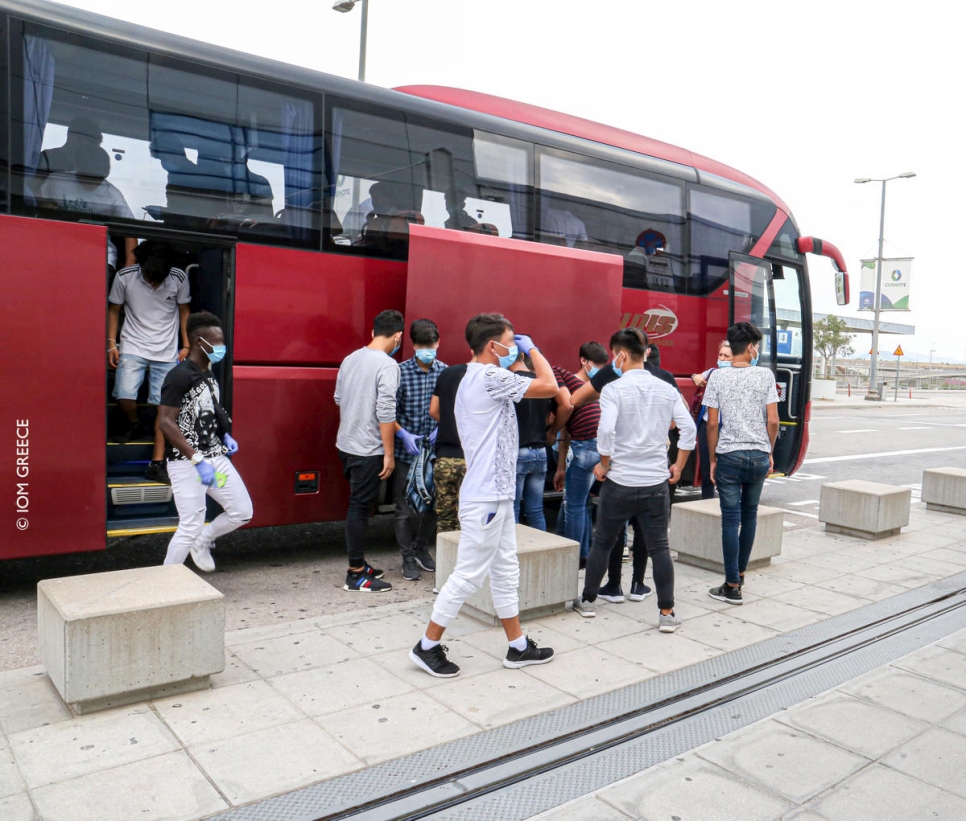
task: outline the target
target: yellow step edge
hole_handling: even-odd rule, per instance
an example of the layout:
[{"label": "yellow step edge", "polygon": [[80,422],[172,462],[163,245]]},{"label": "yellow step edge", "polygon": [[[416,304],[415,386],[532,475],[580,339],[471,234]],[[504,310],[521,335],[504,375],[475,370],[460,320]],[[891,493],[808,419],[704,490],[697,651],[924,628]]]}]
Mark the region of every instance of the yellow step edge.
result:
[{"label": "yellow step edge", "polygon": [[160,526],[137,528],[128,528],[112,530],[107,530],[107,537],[111,538],[127,536],[144,535],[163,533],[172,533],[177,530],[177,525],[171,526]]},{"label": "yellow step edge", "polygon": [[125,488],[148,487],[170,487],[170,485],[165,483],[147,480],[135,483],[108,483],[107,488]]}]

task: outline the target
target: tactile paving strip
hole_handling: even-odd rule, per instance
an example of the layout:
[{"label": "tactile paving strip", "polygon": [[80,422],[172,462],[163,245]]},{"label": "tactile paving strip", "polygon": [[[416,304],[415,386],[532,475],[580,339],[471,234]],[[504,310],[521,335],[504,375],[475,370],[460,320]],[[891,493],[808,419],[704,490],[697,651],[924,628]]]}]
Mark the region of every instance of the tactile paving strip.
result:
[{"label": "tactile paving strip", "polygon": [[870,605],[685,668],[558,709],[221,814],[215,817],[229,821],[297,821],[342,815],[370,821],[418,816],[442,819],[525,818],[596,790],[770,715],[966,627],[966,607],[926,621],[790,678],[594,755],[432,815],[423,815],[424,799],[417,793],[392,806],[371,806],[388,796],[451,777],[444,791],[456,797],[468,790],[457,775],[520,751],[537,747],[654,704],[694,691],[743,672],[768,665],[819,644],[862,629],[966,588],[965,572]]}]

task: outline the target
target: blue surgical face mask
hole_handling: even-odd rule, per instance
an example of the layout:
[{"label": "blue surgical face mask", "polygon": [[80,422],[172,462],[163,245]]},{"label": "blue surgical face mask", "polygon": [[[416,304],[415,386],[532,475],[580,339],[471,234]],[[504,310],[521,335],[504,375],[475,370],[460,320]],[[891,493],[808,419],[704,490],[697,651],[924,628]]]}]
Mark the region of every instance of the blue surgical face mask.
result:
[{"label": "blue surgical face mask", "polygon": [[617,357],[616,355],[613,362],[611,365],[614,371],[618,376],[622,376],[622,367],[618,367],[616,363]]},{"label": "blue surgical face mask", "polygon": [[202,345],[202,349],[206,354],[211,364],[215,364],[223,360],[227,351],[225,344],[217,345],[213,345],[203,338],[199,336],[199,341],[203,343],[212,349],[209,353]]},{"label": "blue surgical face mask", "polygon": [[420,362],[427,365],[432,364],[436,357],[436,351],[433,349],[417,349],[414,353],[415,358]]},{"label": "blue surgical face mask", "polygon": [[717,367],[722,368],[731,367],[732,365],[731,360],[720,360],[720,358],[717,362]]},{"label": "blue surgical face mask", "polygon": [[390,357],[394,356],[399,350],[400,348],[400,344],[396,344],[395,346],[389,354]]},{"label": "blue surgical face mask", "polygon": [[592,378],[599,372],[600,368],[596,366],[592,366],[587,370],[588,378]]},{"label": "blue surgical face mask", "polygon": [[757,345],[756,347],[756,355],[751,359],[750,364],[752,366],[757,366],[759,359]]},{"label": "blue surgical face mask", "polygon": [[501,343],[494,340],[495,344],[507,349],[508,353],[504,356],[499,356],[499,364],[501,368],[508,369],[511,365],[515,363],[519,355],[519,351],[517,345],[515,344],[509,347],[506,346]]}]

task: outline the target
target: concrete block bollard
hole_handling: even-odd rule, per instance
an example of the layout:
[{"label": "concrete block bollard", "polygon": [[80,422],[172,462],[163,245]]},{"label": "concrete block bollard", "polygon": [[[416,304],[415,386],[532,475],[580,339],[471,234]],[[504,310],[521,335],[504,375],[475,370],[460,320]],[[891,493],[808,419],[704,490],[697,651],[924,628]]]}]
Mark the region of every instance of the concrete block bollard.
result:
[{"label": "concrete block bollard", "polygon": [[38,584],[38,622],[41,660],[58,693],[73,711],[79,714],[209,687],[209,676],[224,669],[225,604],[222,594],[183,565],[168,565],[45,580]]},{"label": "concrete block bollard", "polygon": [[826,526],[826,531],[872,540],[879,539],[898,534],[903,527],[909,524],[911,489],[863,480],[847,480],[839,482],[825,484],[821,487],[819,518]]},{"label": "concrete block bollard", "polygon": [[[670,548],[677,552],[679,562],[715,571],[722,571],[723,565],[720,504],[716,498],[672,505],[669,536]],[[784,530],[782,510],[760,505],[758,509],[758,519],[755,542],[747,568],[752,569],[769,565],[772,557],[780,555]]]},{"label": "concrete block bollard", "polygon": [[947,467],[924,470],[923,475],[921,498],[929,510],[966,515],[966,469]]},{"label": "concrete block bollard", "polygon": [[[577,592],[579,565],[579,543],[566,538],[518,524],[516,530],[520,575],[519,593],[521,621],[564,611],[567,604],[573,600]],[[455,568],[460,531],[438,533],[436,545],[436,585],[439,590]],[[487,624],[499,625],[500,621],[493,607],[488,578],[480,590],[467,601],[461,611]]]}]

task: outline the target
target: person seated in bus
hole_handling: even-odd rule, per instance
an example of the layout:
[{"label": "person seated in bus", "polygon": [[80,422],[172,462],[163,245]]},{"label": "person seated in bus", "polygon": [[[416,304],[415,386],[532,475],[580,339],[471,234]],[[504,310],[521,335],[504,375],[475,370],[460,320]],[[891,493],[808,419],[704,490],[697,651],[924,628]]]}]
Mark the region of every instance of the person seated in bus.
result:
[{"label": "person seated in bus", "polygon": [[369,194],[373,204],[373,210],[367,217],[362,232],[359,244],[391,254],[405,254],[408,247],[409,225],[413,223],[424,224],[425,220],[420,212],[411,209],[411,193],[408,186],[394,181],[380,181],[373,184],[370,188]]},{"label": "person seated in bus", "polygon": [[346,213],[341,222],[342,233],[352,238],[357,238],[360,234],[368,216],[374,209],[371,197],[367,197],[351,207]]},{"label": "person seated in bus", "polygon": [[572,248],[589,240],[584,222],[568,210],[550,206],[544,197],[541,201],[541,239],[545,242],[550,242],[556,240],[556,244],[565,245]]},{"label": "person seated in bus", "polygon": [[628,262],[643,266],[645,271],[647,289],[671,292],[675,292],[674,275],[672,264],[672,259],[668,253],[668,247],[665,234],[651,227],[641,232],[636,239],[634,248],[628,253],[626,258]]},{"label": "person seated in bus", "polygon": [[[39,189],[39,200],[42,207],[57,209],[82,215],[87,218],[105,217],[133,220],[133,215],[123,195],[107,178],[111,170],[110,157],[102,147],[89,140],[75,140],[70,153],[73,170],[55,172],[46,177]],[[135,238],[125,238],[125,265],[134,264],[134,252],[137,242]],[[117,252],[112,243],[108,242],[108,267],[117,269]],[[58,164],[63,156],[54,158]]]},{"label": "person seated in bus", "polygon": [[[147,239],[134,250],[137,264],[122,269],[114,279],[109,296],[108,325],[108,364],[117,370],[113,394],[128,423],[128,429],[117,441],[127,442],[140,431],[137,404],[138,394],[146,375],[150,377],[147,404],[158,406],[164,377],[190,352],[187,323],[191,298],[187,276],[184,271],[172,265],[173,250],[166,243]],[[169,482],[164,457],[164,439],[156,425],[152,460],[145,473],[145,478],[164,483]],[[121,307],[125,308],[125,319],[118,339]],[[179,332],[183,347],[178,349]]]},{"label": "person seated in bus", "polygon": [[41,153],[36,172],[36,176],[43,181],[49,175],[55,173],[70,172],[76,170],[76,153],[78,149],[91,146],[101,147],[103,139],[103,134],[97,123],[87,117],[81,116],[72,120],[68,125],[65,143],[61,146],[45,150]]},{"label": "person seated in bus", "polygon": [[465,206],[468,195],[465,191],[459,191],[454,194],[448,191],[444,194],[447,211],[449,215],[443,226],[449,229],[469,231],[477,233],[482,233],[494,236],[498,235],[498,229],[490,223],[481,223],[473,217],[466,211]]}]

